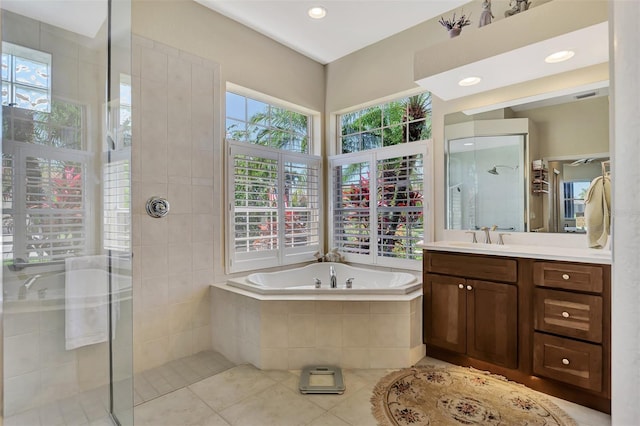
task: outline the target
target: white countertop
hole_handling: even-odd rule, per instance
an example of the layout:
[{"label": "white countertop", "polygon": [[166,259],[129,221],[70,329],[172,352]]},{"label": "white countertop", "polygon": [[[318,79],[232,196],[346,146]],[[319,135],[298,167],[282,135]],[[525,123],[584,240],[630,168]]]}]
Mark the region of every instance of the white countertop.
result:
[{"label": "white countertop", "polygon": [[612,260],[612,255],[610,250],[583,248],[557,247],[551,246],[508,244],[503,245],[479,243],[474,243],[462,241],[436,241],[438,242],[425,243],[418,245],[426,250],[456,252],[465,253],[529,258],[587,263],[606,264],[611,264]]}]

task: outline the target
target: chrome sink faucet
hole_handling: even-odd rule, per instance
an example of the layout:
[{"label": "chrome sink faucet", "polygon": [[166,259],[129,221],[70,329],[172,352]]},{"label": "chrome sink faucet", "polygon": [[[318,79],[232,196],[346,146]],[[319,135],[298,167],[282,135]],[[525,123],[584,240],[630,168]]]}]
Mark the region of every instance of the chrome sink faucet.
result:
[{"label": "chrome sink faucet", "polygon": [[333,288],[337,288],[337,279],[335,270],[334,266],[330,266],[330,287]]},{"label": "chrome sink faucet", "polygon": [[481,227],[481,230],[484,231],[485,235],[484,242],[486,244],[491,244],[491,239],[490,237],[489,228],[485,226]]}]

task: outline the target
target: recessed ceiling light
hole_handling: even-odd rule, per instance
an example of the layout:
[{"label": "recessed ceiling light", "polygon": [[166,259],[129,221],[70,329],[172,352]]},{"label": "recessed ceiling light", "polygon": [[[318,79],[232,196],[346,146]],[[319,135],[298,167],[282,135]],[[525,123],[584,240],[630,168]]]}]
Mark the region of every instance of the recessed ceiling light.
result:
[{"label": "recessed ceiling light", "polygon": [[481,81],[481,78],[479,77],[473,76],[475,77],[468,77],[461,80],[457,83],[461,86],[471,86],[477,84]]},{"label": "recessed ceiling light", "polygon": [[311,7],[308,11],[309,18],[310,17],[314,19],[321,19],[325,17],[327,12],[327,11],[324,7],[320,6],[314,6],[316,7]]},{"label": "recessed ceiling light", "polygon": [[545,58],[545,62],[550,63],[556,63],[565,61],[571,58],[575,55],[575,52],[568,50],[562,50],[564,51],[559,51],[554,53],[550,55]]}]

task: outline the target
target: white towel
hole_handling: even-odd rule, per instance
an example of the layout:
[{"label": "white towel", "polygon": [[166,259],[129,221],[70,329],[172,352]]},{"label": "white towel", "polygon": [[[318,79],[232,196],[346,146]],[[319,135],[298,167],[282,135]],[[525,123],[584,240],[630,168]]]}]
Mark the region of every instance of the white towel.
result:
[{"label": "white towel", "polygon": [[610,231],[611,189],[611,182],[608,176],[603,177],[599,176],[592,181],[585,198],[585,218],[587,229],[588,246],[591,248],[601,248],[605,247]]},{"label": "white towel", "polygon": [[107,341],[108,333],[108,280],[107,257],[101,255],[66,258],[65,262],[65,325],[66,349],[71,350],[84,346]]}]

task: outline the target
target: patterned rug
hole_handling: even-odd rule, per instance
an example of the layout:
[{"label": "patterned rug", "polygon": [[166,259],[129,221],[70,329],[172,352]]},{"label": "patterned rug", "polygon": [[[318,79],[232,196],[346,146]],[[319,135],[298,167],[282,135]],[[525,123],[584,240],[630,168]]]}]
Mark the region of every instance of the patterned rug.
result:
[{"label": "patterned rug", "polygon": [[375,387],[371,400],[373,414],[381,426],[466,425],[545,425],[577,426],[576,422],[554,404],[528,388],[499,376],[469,368],[459,367],[439,367],[425,366],[409,368],[394,372],[381,379]]}]

